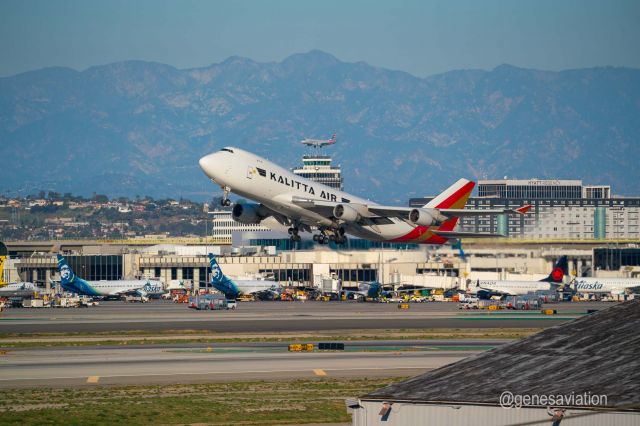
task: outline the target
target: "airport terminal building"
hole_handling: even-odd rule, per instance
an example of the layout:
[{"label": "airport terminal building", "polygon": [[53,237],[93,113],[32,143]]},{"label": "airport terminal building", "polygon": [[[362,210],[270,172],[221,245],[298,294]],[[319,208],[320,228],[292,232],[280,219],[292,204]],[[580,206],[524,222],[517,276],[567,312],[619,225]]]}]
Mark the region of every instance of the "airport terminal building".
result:
[{"label": "airport terminal building", "polygon": [[[491,209],[514,208],[530,203],[534,208],[525,215],[467,217],[461,220],[460,226],[463,231],[500,233],[510,237],[526,239],[614,239],[619,240],[640,238],[640,198],[612,197],[610,186],[586,186],[579,180],[542,180],[538,179],[518,180],[508,180],[480,180],[478,184],[478,196],[470,198],[467,203],[467,208],[480,209]],[[429,201],[431,197],[410,199],[410,207],[421,207]]]}]

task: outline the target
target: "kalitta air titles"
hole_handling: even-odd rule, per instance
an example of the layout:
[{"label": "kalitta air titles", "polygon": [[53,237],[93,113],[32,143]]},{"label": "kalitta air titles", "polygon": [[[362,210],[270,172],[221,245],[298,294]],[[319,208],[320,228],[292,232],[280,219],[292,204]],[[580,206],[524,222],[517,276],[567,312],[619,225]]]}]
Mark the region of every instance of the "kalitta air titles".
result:
[{"label": "kalitta air titles", "polygon": [[[316,195],[316,192],[312,186],[306,183],[295,180],[285,176],[285,177],[273,172],[270,172],[270,180],[277,182],[283,185],[303,191],[311,195]],[[319,197],[329,201],[337,201],[337,197],[336,195],[323,190],[319,193]]]}]

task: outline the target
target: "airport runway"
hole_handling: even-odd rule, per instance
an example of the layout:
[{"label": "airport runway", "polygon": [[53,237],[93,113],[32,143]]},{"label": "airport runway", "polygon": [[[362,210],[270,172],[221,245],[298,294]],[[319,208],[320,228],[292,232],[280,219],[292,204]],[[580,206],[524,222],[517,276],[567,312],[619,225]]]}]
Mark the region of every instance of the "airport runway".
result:
[{"label": "airport runway", "polygon": [[18,308],[8,309],[0,315],[0,333],[83,333],[133,331],[199,330],[226,333],[305,332],[347,330],[457,328],[532,328],[552,326],[584,315],[588,309],[603,309],[613,304],[604,302],[546,304],[545,308],[556,309],[559,313],[553,316],[541,315],[539,311],[510,311],[504,310],[492,312],[484,310],[464,311],[458,310],[456,303],[413,303],[408,310],[399,310],[396,304],[333,302],[256,302],[239,303],[236,311],[199,311],[188,309],[186,305],[163,301],[156,301],[145,304],[137,304],[114,301],[101,303],[99,307],[63,309],[30,309]]},{"label": "airport runway", "polygon": [[461,359],[469,355],[505,343],[501,341],[448,340],[444,341],[404,341],[348,342],[344,351],[327,352],[293,353],[288,352],[286,343],[262,343],[191,345],[181,347],[125,348],[99,348],[23,349],[10,351],[0,357],[0,388],[47,386],[67,386],[186,383],[249,380],[289,380],[299,378],[324,377],[371,377],[416,375]]}]

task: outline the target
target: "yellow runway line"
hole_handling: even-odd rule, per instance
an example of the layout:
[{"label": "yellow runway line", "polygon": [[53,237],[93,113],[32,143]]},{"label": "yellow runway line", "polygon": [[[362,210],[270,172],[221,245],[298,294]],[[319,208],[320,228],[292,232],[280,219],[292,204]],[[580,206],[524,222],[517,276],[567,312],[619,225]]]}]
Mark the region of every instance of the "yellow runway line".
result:
[{"label": "yellow runway line", "polygon": [[320,369],[314,369],[313,371],[316,376],[326,376],[327,374],[324,370]]},{"label": "yellow runway line", "polygon": [[86,383],[89,384],[96,384],[99,382],[100,376],[89,376],[87,379]]}]

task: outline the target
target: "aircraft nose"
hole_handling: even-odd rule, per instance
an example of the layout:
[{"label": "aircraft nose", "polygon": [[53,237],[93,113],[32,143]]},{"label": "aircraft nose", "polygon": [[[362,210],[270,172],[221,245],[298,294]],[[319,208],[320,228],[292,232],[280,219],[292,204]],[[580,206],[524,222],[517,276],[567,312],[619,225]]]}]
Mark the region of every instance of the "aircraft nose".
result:
[{"label": "aircraft nose", "polygon": [[216,156],[217,152],[213,154],[210,154],[203,157],[199,160],[199,164],[204,173],[211,178],[213,178],[216,170],[217,168],[218,170]]}]

